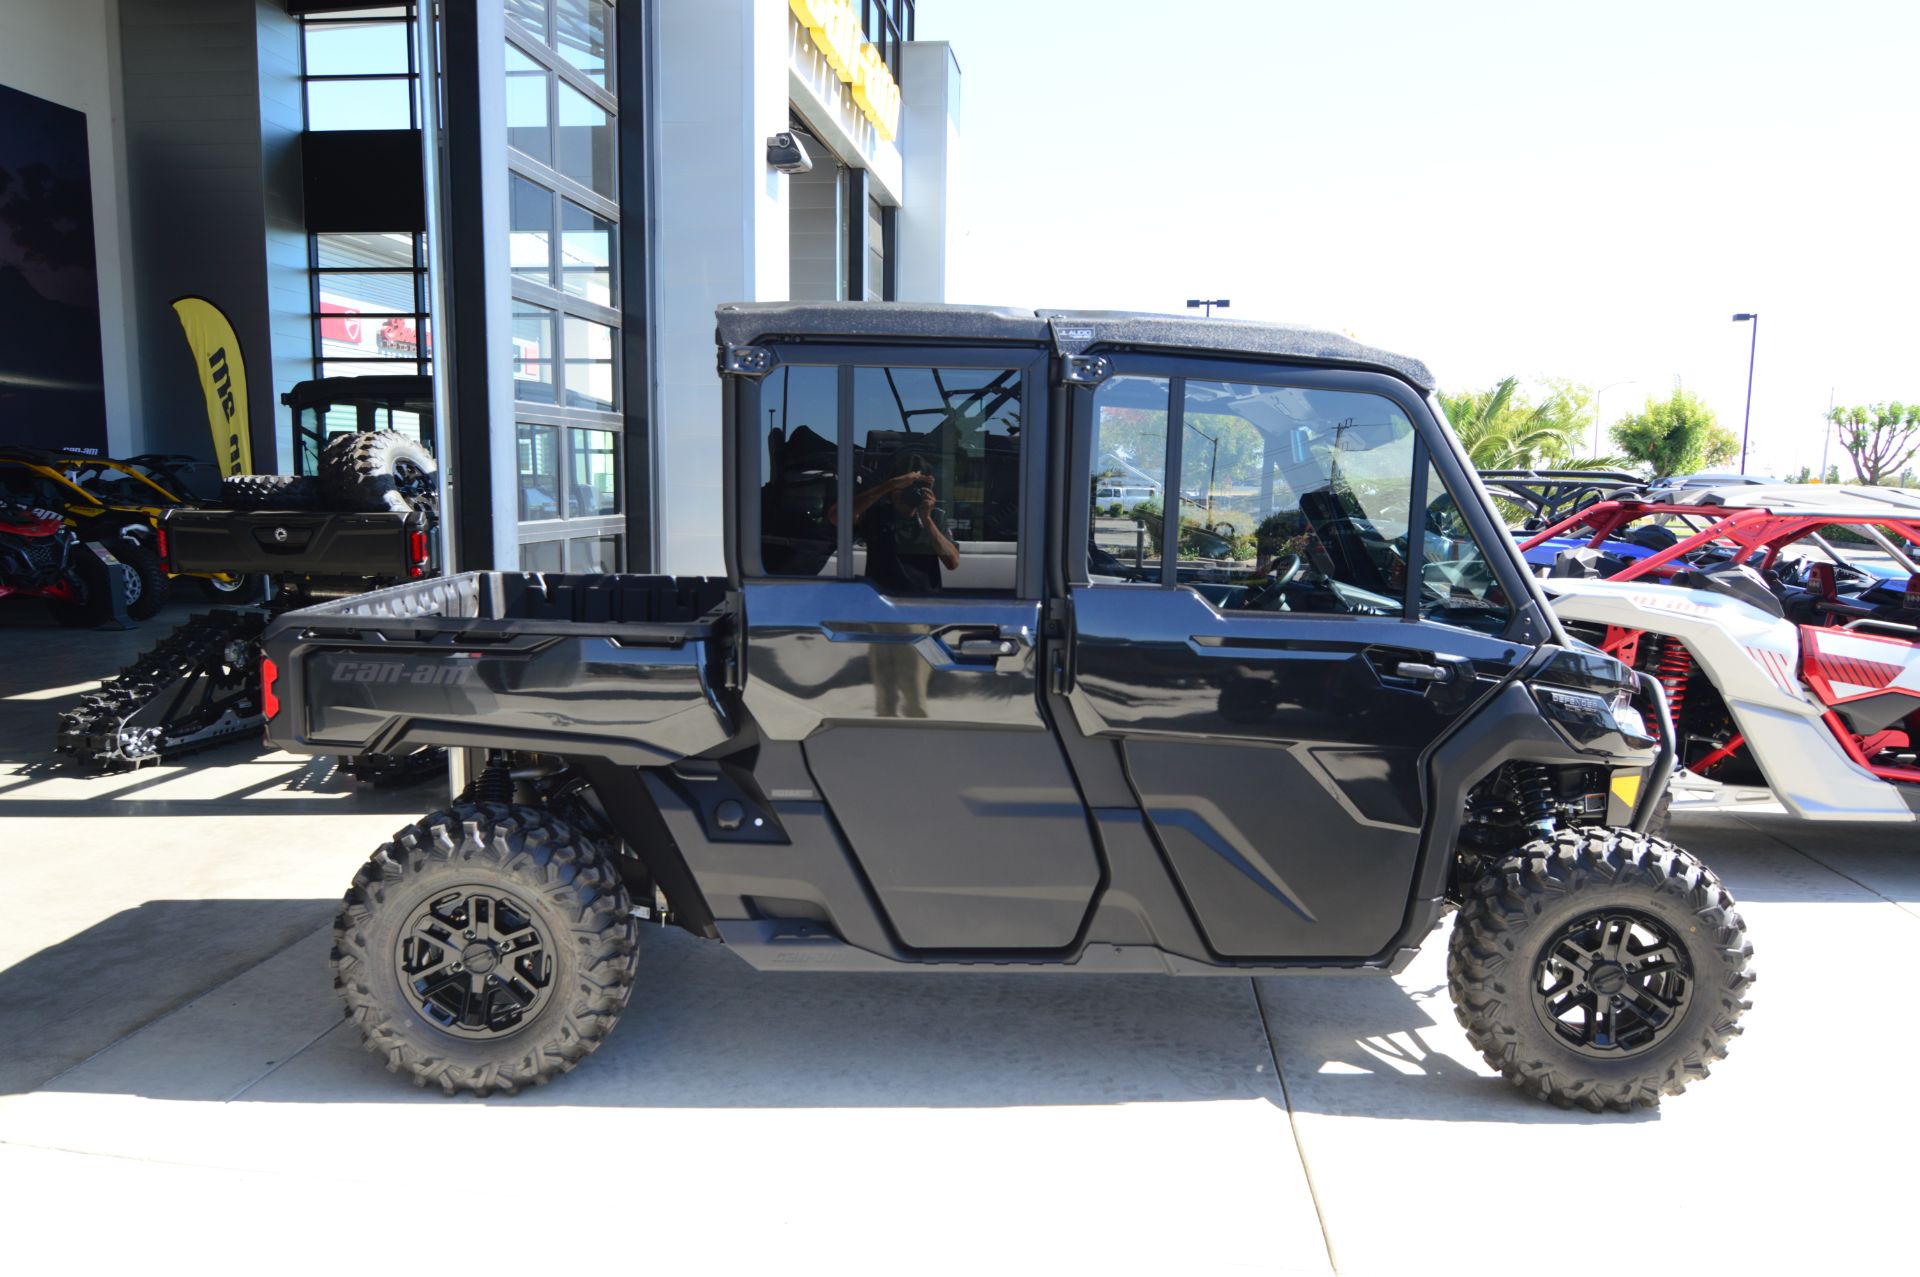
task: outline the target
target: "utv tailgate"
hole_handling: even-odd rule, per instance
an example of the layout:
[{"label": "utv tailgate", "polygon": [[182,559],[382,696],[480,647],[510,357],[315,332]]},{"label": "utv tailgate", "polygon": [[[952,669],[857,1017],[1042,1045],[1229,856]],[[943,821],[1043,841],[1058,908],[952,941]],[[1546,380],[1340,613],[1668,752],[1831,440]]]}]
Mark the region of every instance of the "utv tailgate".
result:
[{"label": "utv tailgate", "polygon": [[312,753],[391,753],[413,745],[463,746],[603,757],[628,765],[657,764],[699,754],[731,738],[735,729],[729,689],[733,611],[724,582],[715,579],[476,572],[389,588],[288,613],[271,622],[263,641],[270,744]]},{"label": "utv tailgate", "polygon": [[180,572],[293,574],[335,577],[406,578],[419,575],[429,522],[425,515],[417,513],[187,509],[167,510],[163,521],[171,569]]}]

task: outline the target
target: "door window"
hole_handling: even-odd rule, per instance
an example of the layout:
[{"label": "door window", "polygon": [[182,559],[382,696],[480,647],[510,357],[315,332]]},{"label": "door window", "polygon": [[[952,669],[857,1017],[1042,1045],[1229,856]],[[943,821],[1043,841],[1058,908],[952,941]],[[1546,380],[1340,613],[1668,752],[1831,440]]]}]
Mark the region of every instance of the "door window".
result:
[{"label": "door window", "polygon": [[1121,376],[1102,383],[1096,395],[1089,481],[1092,490],[1089,529],[1088,564],[1090,580],[1103,583],[1157,584],[1162,580],[1161,549],[1171,382],[1164,378]]},{"label": "door window", "polygon": [[1512,616],[1512,604],[1438,471],[1429,463],[1427,468],[1419,612],[1424,619],[1495,635],[1505,630]]},{"label": "door window", "polygon": [[826,366],[786,365],[775,370],[760,384],[760,409],[765,418],[760,455],[761,568],[768,574],[794,576],[835,575],[836,528],[832,516],[837,497],[839,422],[838,368]]},{"label": "door window", "polygon": [[862,367],[853,371],[853,517],[854,571],[886,593],[908,595],[958,589],[1012,593],[1015,587],[1019,528],[1021,379],[1017,368]]},{"label": "door window", "polygon": [[1389,399],[1373,394],[1236,382],[1119,377],[1102,384],[1097,394],[1090,480],[1094,491],[1088,578],[1097,582],[1138,581],[1188,584],[1222,611],[1400,616],[1405,608],[1411,495],[1416,437],[1411,421]]}]

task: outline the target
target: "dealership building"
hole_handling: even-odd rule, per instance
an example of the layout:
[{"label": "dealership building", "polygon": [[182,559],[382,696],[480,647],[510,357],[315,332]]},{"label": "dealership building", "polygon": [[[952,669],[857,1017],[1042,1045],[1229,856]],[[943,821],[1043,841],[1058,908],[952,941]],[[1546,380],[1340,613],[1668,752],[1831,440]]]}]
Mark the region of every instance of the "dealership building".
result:
[{"label": "dealership building", "polygon": [[[721,570],[721,455],[713,309],[724,302],[779,299],[942,300],[947,286],[949,182],[960,134],[960,68],[947,44],[917,39],[915,0],[476,0],[439,6],[434,30],[418,31],[415,8],[280,0],[7,0],[0,20],[0,443],[212,457],[207,395],[172,303],[202,297],[226,315],[245,365],[244,399],[254,471],[297,472],[312,462],[282,396],[313,379],[434,374],[456,567],[697,572]],[[397,400],[393,425],[428,430]]]}]

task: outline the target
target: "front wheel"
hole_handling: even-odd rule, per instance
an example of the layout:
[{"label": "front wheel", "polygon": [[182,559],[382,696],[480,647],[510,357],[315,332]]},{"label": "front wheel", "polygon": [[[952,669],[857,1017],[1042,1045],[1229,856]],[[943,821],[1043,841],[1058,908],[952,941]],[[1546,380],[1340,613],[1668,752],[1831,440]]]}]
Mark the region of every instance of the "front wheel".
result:
[{"label": "front wheel", "polygon": [[420,1085],[485,1095],[544,1083],[574,1067],[606,1039],[629,999],[636,961],[637,930],[623,883],[605,855],[591,840],[536,807],[461,802],[400,831],[356,876],[334,925],[334,984],[370,1050]]},{"label": "front wheel", "polygon": [[1688,853],[1664,841],[1617,829],[1566,831],[1530,844],[1467,890],[1449,945],[1449,986],[1459,1019],[1476,1049],[1517,1088],[1564,1107],[1625,1110],[1656,1105],[1662,1095],[1679,1093],[1725,1055],[1749,1001],[1751,945],[1734,902],[1715,876]]}]

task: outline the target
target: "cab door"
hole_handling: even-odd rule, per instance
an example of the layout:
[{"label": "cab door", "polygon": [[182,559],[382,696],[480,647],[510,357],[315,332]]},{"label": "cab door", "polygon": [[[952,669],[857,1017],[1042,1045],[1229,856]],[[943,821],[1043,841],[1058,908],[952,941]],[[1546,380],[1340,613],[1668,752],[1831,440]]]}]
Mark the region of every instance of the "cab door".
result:
[{"label": "cab door", "polygon": [[741,407],[761,440],[755,475],[741,490],[759,492],[757,507],[742,511],[748,707],[766,736],[799,743],[812,779],[902,946],[922,951],[1065,950],[1081,931],[1102,873],[1086,813],[1041,695],[1042,560],[1036,552],[1045,406],[1044,361],[1037,350],[867,349],[810,347],[781,350],[779,366],[757,382]]},{"label": "cab door", "polygon": [[1468,482],[1422,400],[1386,375],[1120,358],[1108,380],[1077,392],[1075,455],[1082,495],[1129,474],[1161,495],[1128,508],[1096,503],[1069,531],[1068,730],[1120,742],[1136,795],[1211,949],[1231,958],[1360,958],[1383,951],[1403,923],[1428,815],[1423,758],[1529,650],[1517,631],[1512,565],[1479,549],[1498,534],[1477,500],[1455,502]]}]

